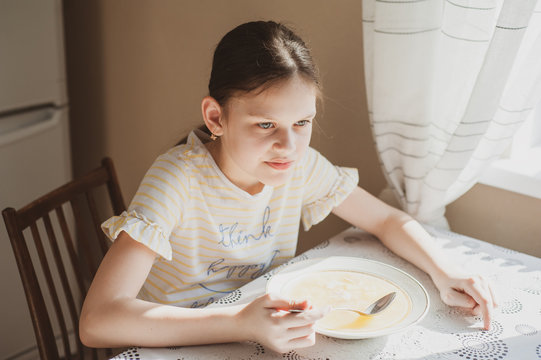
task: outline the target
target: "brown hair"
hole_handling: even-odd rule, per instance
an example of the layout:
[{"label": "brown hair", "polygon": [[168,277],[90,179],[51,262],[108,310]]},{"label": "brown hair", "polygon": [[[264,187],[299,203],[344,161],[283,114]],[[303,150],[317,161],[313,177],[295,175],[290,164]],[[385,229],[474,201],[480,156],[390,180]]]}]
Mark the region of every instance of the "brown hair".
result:
[{"label": "brown hair", "polygon": [[272,21],[256,21],[239,25],[224,36],[215,49],[209,85],[209,95],[215,99],[221,106],[225,106],[228,100],[238,92],[248,93],[257,89],[263,91],[274,83],[298,75],[311,82],[320,90],[319,74],[316,66],[306,45],[301,38],[286,26]]}]

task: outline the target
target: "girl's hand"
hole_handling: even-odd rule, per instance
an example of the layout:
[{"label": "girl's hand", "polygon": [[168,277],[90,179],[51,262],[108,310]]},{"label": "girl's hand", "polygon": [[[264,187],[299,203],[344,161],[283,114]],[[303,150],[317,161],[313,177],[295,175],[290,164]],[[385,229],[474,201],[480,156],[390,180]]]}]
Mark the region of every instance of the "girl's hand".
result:
[{"label": "girl's hand", "polygon": [[454,306],[464,308],[470,310],[473,315],[482,315],[484,322],[484,329],[489,331],[493,309],[498,306],[496,300],[494,293],[488,281],[480,275],[468,276],[457,273],[445,274],[434,278],[434,283],[439,290],[442,301],[450,306]]},{"label": "girl's hand", "polygon": [[[276,295],[266,294],[254,300],[239,312],[239,318],[242,328],[246,330],[248,335],[248,339],[259,343],[277,352],[282,353],[298,348],[308,347],[315,344],[315,335],[314,326],[316,321],[320,319],[326,314],[327,310],[320,310],[312,308],[306,301],[299,303],[294,303],[289,301]],[[286,310],[293,308],[307,310],[301,313],[290,313]]]}]

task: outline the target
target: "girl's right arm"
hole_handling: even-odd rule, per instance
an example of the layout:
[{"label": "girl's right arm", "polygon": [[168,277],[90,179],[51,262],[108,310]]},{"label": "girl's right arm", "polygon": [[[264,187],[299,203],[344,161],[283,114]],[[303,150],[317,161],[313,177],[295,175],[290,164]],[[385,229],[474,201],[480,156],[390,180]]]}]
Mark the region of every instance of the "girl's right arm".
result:
[{"label": "girl's right arm", "polygon": [[278,352],[285,352],[295,348],[310,346],[315,342],[314,323],[324,315],[321,310],[309,310],[298,315],[276,309],[287,309],[290,305],[288,300],[270,295],[263,295],[248,304],[209,309],[192,309],[147,302],[136,298],[152,267],[156,254],[145,246],[132,239],[124,230],[114,242],[102,261],[89,290],[83,305],[79,325],[80,339],[86,345],[92,347],[120,347],[132,345],[154,347],[204,344],[243,341],[249,340],[258,342]]}]

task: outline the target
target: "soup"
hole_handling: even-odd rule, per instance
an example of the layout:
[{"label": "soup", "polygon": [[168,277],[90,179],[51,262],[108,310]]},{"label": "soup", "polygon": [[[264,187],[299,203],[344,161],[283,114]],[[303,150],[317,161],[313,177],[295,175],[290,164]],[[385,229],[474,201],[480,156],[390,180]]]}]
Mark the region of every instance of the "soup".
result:
[{"label": "soup", "polygon": [[288,282],[283,289],[283,295],[296,300],[309,300],[315,307],[325,307],[329,305],[336,307],[349,307],[363,311],[376,300],[391,292],[397,293],[393,302],[383,311],[372,316],[365,316],[346,310],[333,310],[317,323],[317,327],[330,330],[377,331],[391,326],[403,320],[411,311],[411,300],[407,293],[393,283],[377,276],[360,272],[346,271],[321,271],[309,274],[305,274]]}]

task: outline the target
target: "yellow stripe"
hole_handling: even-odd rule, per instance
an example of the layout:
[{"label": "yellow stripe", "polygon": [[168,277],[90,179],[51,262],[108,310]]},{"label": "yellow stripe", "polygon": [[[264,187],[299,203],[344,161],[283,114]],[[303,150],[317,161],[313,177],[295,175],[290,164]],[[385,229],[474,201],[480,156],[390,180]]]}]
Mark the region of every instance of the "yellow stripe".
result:
[{"label": "yellow stripe", "polygon": [[177,199],[175,199],[162,189],[158,187],[153,184],[145,182],[144,181],[141,185],[141,187],[149,187],[159,192],[163,195],[165,196],[179,208],[180,208],[180,204]]},{"label": "yellow stripe", "polygon": [[244,208],[240,208],[228,207],[216,205],[212,203],[208,203],[207,205],[212,208],[226,210],[238,211],[245,212],[253,212],[253,210],[252,209]]},{"label": "yellow stripe", "polygon": [[173,240],[170,240],[171,243],[177,246],[179,246],[185,248],[189,250],[193,250],[197,247],[191,247],[185,244],[181,243],[174,242]]},{"label": "yellow stripe", "polygon": [[288,202],[299,199],[302,199],[302,196],[300,195],[297,195],[293,196],[288,196],[287,200]]},{"label": "yellow stripe", "polygon": [[297,205],[289,205],[291,206],[285,206],[281,208],[283,209],[299,209],[299,206]]},{"label": "yellow stripe", "polygon": [[297,221],[292,223],[286,224],[281,224],[281,227],[288,227],[293,226],[297,227],[299,225],[299,221],[298,223]]},{"label": "yellow stripe", "polygon": [[283,198],[284,196],[285,195],[282,195],[278,196],[274,198],[269,201],[269,204]]},{"label": "yellow stripe", "polygon": [[181,186],[184,189],[185,193],[188,193],[186,188],[184,184],[179,177],[168,169],[164,167],[158,166],[154,166],[150,169],[153,170],[161,170],[161,171],[166,173],[175,178],[177,181]]},{"label": "yellow stripe", "polygon": [[198,181],[198,183],[202,186],[204,186],[212,189],[219,190],[231,191],[234,190],[229,187],[222,186],[212,185],[209,184],[204,182]]},{"label": "yellow stripe", "polygon": [[195,140],[191,139],[191,142],[188,144],[186,144],[190,146],[183,152],[183,154],[187,156],[190,151],[192,151],[195,145]]},{"label": "yellow stripe", "polygon": [[[172,277],[177,281],[180,283],[185,284],[190,284],[184,281],[179,277],[178,277],[171,272],[161,268],[156,265],[154,265],[154,269],[156,269],[156,271],[160,271]],[[177,269],[175,268],[174,268],[175,270]]]},{"label": "yellow stripe", "polygon": [[[158,264],[166,266],[170,268],[175,272],[173,273],[180,273],[183,275],[185,275],[181,272],[180,272],[178,268],[174,266],[171,262],[161,262]],[[185,284],[191,284],[188,282],[184,281],[180,278],[179,278],[182,283]],[[190,278],[193,276],[189,275],[188,277]],[[175,275],[176,279],[178,276]]]},{"label": "yellow stripe", "polygon": [[183,228],[183,230],[188,231],[192,231],[201,230],[206,232],[212,235],[217,236],[218,236],[218,233],[212,231],[207,229],[207,228],[200,227],[196,227],[194,228]]},{"label": "yellow stripe", "polygon": [[[148,174],[144,177],[147,178],[154,178],[168,185],[172,190],[176,192],[179,197],[184,201],[186,201],[184,197],[175,186],[174,186],[169,182],[161,177],[153,174]],[[186,189],[183,184],[184,191],[186,191]],[[189,193],[187,193],[188,195],[189,197]]]},{"label": "yellow stripe", "polygon": [[[150,275],[160,280],[174,289],[179,289],[178,287],[169,281],[165,279],[161,276],[158,275],[154,272]],[[165,292],[161,289],[159,289],[163,294],[167,294],[167,292]],[[151,283],[150,279],[149,281],[148,279],[149,283]]]},{"label": "yellow stripe", "polygon": [[[196,267],[196,266],[185,263],[176,258],[175,257],[175,262],[180,264],[188,268],[193,269]],[[189,256],[177,250],[172,249],[172,252],[176,254],[180,255],[186,258],[193,260],[195,258],[190,256]]]},{"label": "yellow stripe", "polygon": [[200,221],[205,223],[212,227],[214,224],[208,220],[202,217],[190,217],[185,220],[186,222],[193,221]]},{"label": "yellow stripe", "polygon": [[143,222],[144,226],[140,232],[136,232],[133,230],[140,225],[137,223],[134,224],[132,224],[127,228],[126,232],[135,240],[146,246],[152,250],[154,251],[152,246],[152,242],[153,238],[144,237],[142,238],[137,238],[139,237],[133,235],[134,233],[138,233],[136,234],[138,235],[145,232],[149,225]]},{"label": "yellow stripe", "polygon": [[297,230],[292,232],[286,233],[282,233],[276,234],[276,237],[282,237],[292,235],[294,235],[298,233],[298,228]]},{"label": "yellow stripe", "polygon": [[[321,173],[321,168],[318,172],[317,176],[316,176],[308,181],[306,184],[306,188],[311,189],[315,186],[312,186],[315,179],[326,179],[327,181],[323,184],[324,186],[323,187],[327,187],[329,182],[328,173],[331,169],[331,167],[329,166],[322,170],[324,170],[324,174],[323,175],[319,174]],[[322,184],[317,184],[318,187],[322,187]]]},{"label": "yellow stripe", "polygon": [[[311,172],[306,179],[305,184],[313,179],[312,178],[312,177],[318,166],[316,165],[318,165],[317,160],[314,164],[314,167],[313,167]],[[310,157],[306,163],[313,163],[313,161]],[[317,156],[315,153],[312,155]]]},{"label": "yellow stripe", "polygon": [[[240,215],[230,214],[230,215],[222,213],[218,214],[219,213],[213,213],[214,216],[221,219],[239,219],[252,218],[255,216],[251,214],[247,215]],[[197,207],[193,207],[186,210],[186,213],[189,213],[197,211],[204,213],[204,214],[208,214],[209,210],[204,210],[200,208]]]},{"label": "yellow stripe", "polygon": [[[147,243],[149,248],[151,249],[155,248],[153,246],[155,236],[152,236]],[[146,232],[148,228],[150,225],[145,223],[145,225],[142,231],[142,232]],[[153,235],[155,235],[154,232]],[[145,240],[147,240],[146,238]]]},{"label": "yellow stripe", "polygon": [[[176,234],[171,234],[176,238],[177,238],[190,241],[191,242],[197,242],[198,239],[202,239],[213,244],[215,244],[219,241],[217,239],[213,239],[206,237],[202,235],[197,234],[197,236],[196,237],[192,237],[184,236]],[[180,243],[176,243],[176,242],[174,243],[180,245]],[[195,248],[191,248],[192,250]]]},{"label": "yellow stripe", "polygon": [[216,175],[202,175],[203,178],[210,179],[220,179],[220,176]]},{"label": "yellow stripe", "polygon": [[292,243],[294,242],[297,243],[298,241],[297,237],[292,237],[292,238],[284,240],[283,240],[276,242],[276,245],[280,245]]},{"label": "yellow stripe", "polygon": [[203,200],[202,198],[197,198],[199,197],[192,196],[192,199],[204,203],[210,208],[220,209],[225,210],[247,212],[251,212],[254,210],[244,208],[232,207],[227,207],[216,205],[212,203],[208,203]]},{"label": "yellow stripe", "polygon": [[207,157],[207,153],[203,153],[199,154],[195,154],[187,155],[187,158],[192,159],[202,157]]},{"label": "yellow stripe", "polygon": [[298,218],[299,216],[299,214],[297,213],[293,214],[283,215],[282,216],[283,219],[292,218]]},{"label": "yellow stripe", "polygon": [[214,198],[222,200],[226,200],[239,201],[245,202],[248,200],[235,197],[226,197],[218,195],[211,194],[209,193],[201,192],[203,196],[210,198]]},{"label": "yellow stripe", "polygon": [[[193,275],[184,271],[177,267],[175,267],[177,272],[187,277],[192,277],[196,275]],[[182,265],[183,263],[179,260],[175,258],[174,258],[171,260],[175,263],[180,264]]]},{"label": "yellow stripe", "polygon": [[109,224],[109,221],[106,222],[105,227],[110,229],[110,231],[114,233],[115,232],[119,229],[117,228],[120,227],[124,225],[125,224],[123,224],[119,226],[120,223],[124,223],[127,222],[127,217],[122,216],[118,216],[120,217],[114,221],[112,221],[112,224]]},{"label": "yellow stripe", "polygon": [[[177,250],[173,249],[172,248],[172,252],[178,255],[188,259],[193,260],[195,257],[189,255],[182,251]],[[191,267],[191,268],[194,266],[188,266]],[[187,266],[189,265],[185,265]]]},{"label": "yellow stripe", "polygon": [[135,196],[139,196],[146,197],[161,205],[169,214],[172,219],[176,218],[176,215],[172,213],[169,207],[161,201],[157,199],[148,193],[139,191],[139,192],[136,193]]},{"label": "yellow stripe", "polygon": [[147,209],[152,212],[166,222],[168,226],[171,226],[171,222],[160,214],[160,213],[150,206],[146,204],[139,202],[132,202],[132,205],[136,205]]},{"label": "yellow stripe", "polygon": [[[155,162],[163,162],[167,163],[171,165],[177,169],[185,176],[187,176],[187,175],[183,168],[176,163],[170,160],[162,158],[160,158]],[[174,175],[173,175],[173,176],[177,177]]]}]

